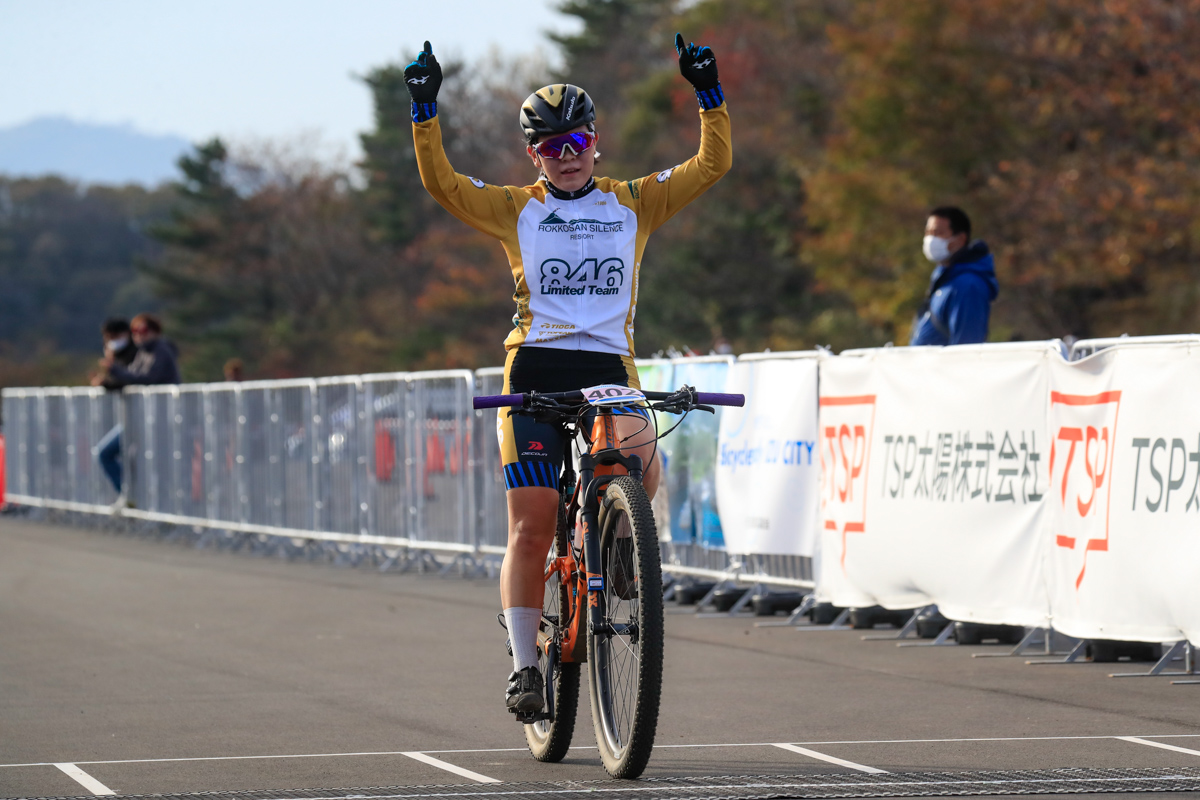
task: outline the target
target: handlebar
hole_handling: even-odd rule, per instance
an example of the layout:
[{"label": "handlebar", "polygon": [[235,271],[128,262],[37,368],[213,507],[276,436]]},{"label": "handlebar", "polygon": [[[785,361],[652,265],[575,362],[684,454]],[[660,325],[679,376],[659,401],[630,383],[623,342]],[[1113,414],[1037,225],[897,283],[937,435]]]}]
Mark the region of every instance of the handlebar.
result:
[{"label": "handlebar", "polygon": [[[506,407],[524,407],[535,393],[473,397],[473,408],[477,410]],[[704,405],[744,407],[746,396],[739,394],[696,392],[692,390],[693,397],[690,401],[692,405]],[[538,397],[558,402],[583,403],[584,399],[581,391],[557,393],[537,393]],[[659,402],[679,397],[681,392],[661,392],[647,391],[643,393],[648,401]]]},{"label": "handlebar", "polygon": [[740,394],[711,393],[701,392],[696,392],[697,404],[723,406],[744,407],[745,403],[745,396]]},{"label": "handlebar", "polygon": [[524,405],[524,395],[520,394],[510,394],[512,395],[482,396],[473,397],[472,403],[474,410],[518,406]]}]

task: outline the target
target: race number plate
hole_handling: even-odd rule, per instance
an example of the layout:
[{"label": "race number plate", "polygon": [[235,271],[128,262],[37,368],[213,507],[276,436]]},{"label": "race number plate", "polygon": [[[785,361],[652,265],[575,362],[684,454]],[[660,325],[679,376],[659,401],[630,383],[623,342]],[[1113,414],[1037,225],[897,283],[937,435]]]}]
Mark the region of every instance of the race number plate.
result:
[{"label": "race number plate", "polygon": [[645,401],[645,395],[637,389],[616,385],[601,385],[581,390],[588,403],[594,406],[617,406],[634,404]]}]

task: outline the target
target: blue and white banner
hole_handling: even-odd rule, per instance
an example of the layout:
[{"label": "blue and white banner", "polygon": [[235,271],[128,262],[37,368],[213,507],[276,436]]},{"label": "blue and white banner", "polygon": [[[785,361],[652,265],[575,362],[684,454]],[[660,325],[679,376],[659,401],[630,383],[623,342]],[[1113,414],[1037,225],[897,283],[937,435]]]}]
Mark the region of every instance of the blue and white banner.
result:
[{"label": "blue and white banner", "polygon": [[[676,431],[661,441],[660,450],[665,459],[670,525],[670,540],[679,543],[692,543],[715,549],[724,548],[723,525],[718,513],[715,480],[718,426],[724,409],[718,406],[715,415],[700,411],[690,412]],[[729,371],[734,358],[721,355],[674,359],[673,388],[689,385],[703,392],[724,392]],[[674,425],[680,419],[676,416],[660,415],[660,425]]]},{"label": "blue and white banner", "polygon": [[747,395],[744,408],[725,408],[721,421],[717,447],[716,490],[726,548],[731,553],[812,556],[818,523],[820,460],[818,446],[817,409],[818,358],[816,353],[787,356],[743,358],[732,366],[725,391]]}]

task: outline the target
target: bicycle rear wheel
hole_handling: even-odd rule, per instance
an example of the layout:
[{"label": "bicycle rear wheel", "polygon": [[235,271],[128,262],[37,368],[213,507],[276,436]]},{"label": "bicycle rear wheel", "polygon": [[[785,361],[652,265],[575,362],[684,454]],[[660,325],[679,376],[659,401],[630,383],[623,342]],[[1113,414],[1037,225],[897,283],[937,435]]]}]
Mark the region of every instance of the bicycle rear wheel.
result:
[{"label": "bicycle rear wheel", "polygon": [[641,775],[650,757],[655,736],[660,702],[663,659],[663,614],[661,568],[658,541],[650,503],[641,484],[629,476],[615,478],[607,488],[601,512],[600,531],[601,573],[604,579],[605,619],[607,631],[587,632],[589,692],[597,742],[605,768],[612,777],[632,779]]},{"label": "bicycle rear wheel", "polygon": [[[569,585],[566,577],[556,574],[546,582],[542,620],[538,635],[539,668],[545,680],[546,690],[546,711],[552,718],[524,725],[527,743],[534,758],[546,762],[557,762],[562,760],[568,752],[575,726],[580,686],[580,663],[563,663],[556,651],[553,659],[548,651],[547,643],[554,640],[554,628],[546,619],[553,620],[558,627],[564,625],[570,609]],[[569,552],[570,543],[565,509],[560,503],[559,516],[552,557],[563,557]]]}]

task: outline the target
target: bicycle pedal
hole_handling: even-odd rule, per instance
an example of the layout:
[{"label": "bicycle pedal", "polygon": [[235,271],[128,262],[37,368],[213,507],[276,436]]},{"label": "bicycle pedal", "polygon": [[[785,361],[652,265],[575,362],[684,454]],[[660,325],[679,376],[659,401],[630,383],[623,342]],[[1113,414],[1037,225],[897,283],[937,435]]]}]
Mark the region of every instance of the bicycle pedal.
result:
[{"label": "bicycle pedal", "polygon": [[549,717],[544,711],[534,712],[523,712],[513,711],[512,713],[521,724],[531,724],[549,719]]}]

